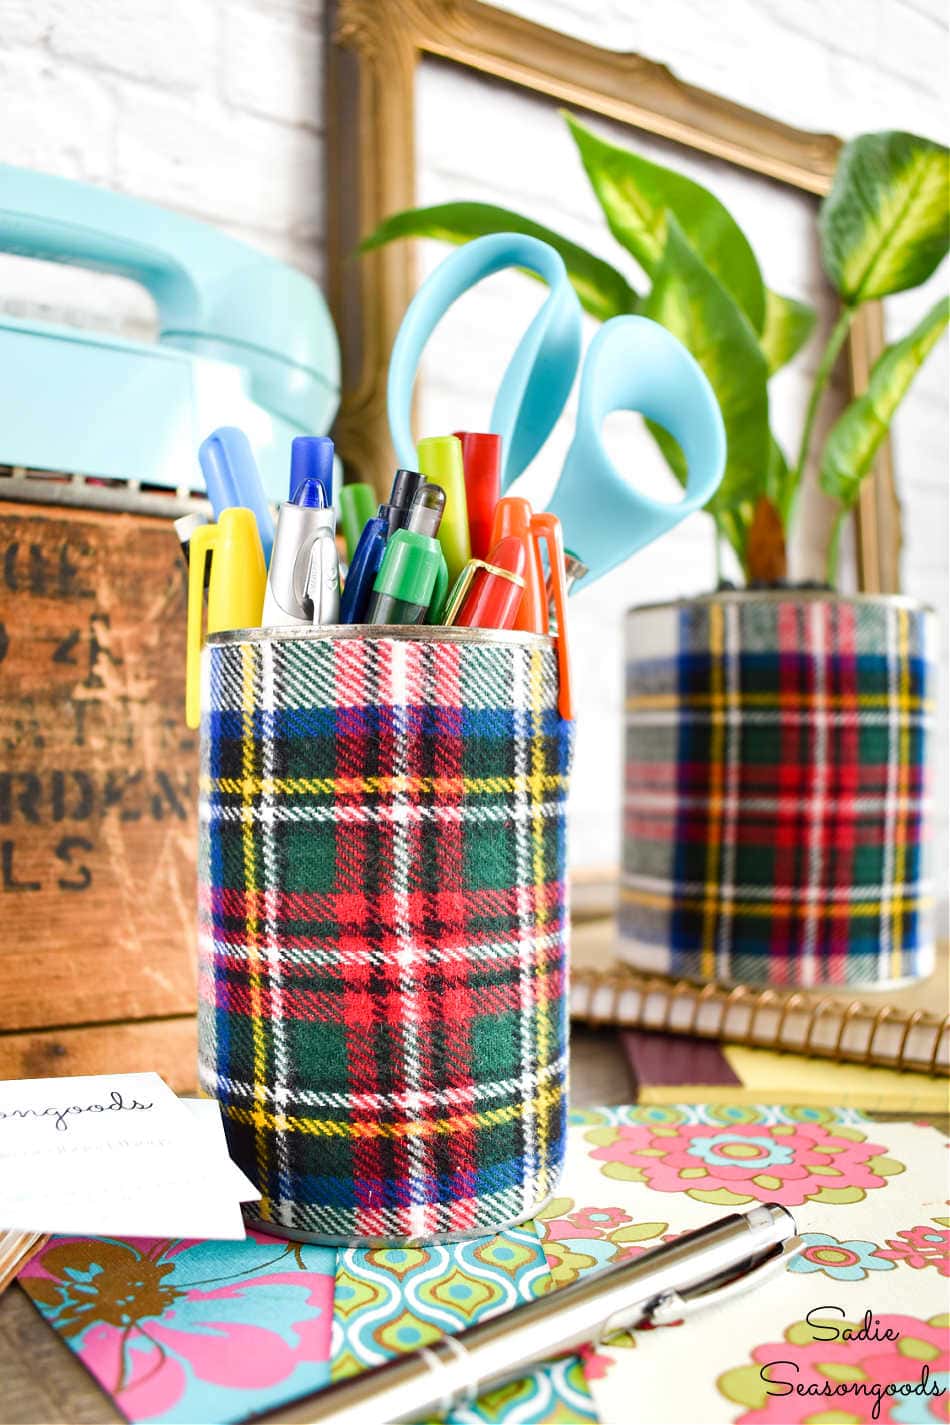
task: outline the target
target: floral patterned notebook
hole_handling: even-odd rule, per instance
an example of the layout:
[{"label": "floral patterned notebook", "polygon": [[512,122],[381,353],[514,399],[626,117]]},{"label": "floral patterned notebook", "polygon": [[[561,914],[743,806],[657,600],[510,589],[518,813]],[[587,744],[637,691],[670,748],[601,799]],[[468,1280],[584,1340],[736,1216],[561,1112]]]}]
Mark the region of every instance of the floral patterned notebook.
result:
[{"label": "floral patterned notebook", "polygon": [[332,1248],[301,1246],[251,1232],[243,1243],[55,1238],[28,1263],[17,1279],[47,1320],[61,1335],[128,1420],[187,1423],[237,1421],[320,1388],[328,1382],[336,1252]]},{"label": "floral patterned notebook", "polygon": [[642,1421],[646,1425],[734,1422],[738,1425],[946,1420],[950,1251],[946,1139],[926,1125],[874,1123],[853,1110],[700,1106],[609,1108],[572,1114],[568,1161],[561,1192],[532,1223],[489,1239],[425,1249],[372,1251],[298,1247],[253,1234],[246,1243],[120,1243],[56,1239],[26,1267],[18,1280],[130,1420],[234,1422],[465,1326],[734,1210],[771,1199],[793,1209],[807,1245],[778,1281],[685,1323],[629,1333],[576,1357],[559,1360],[451,1415],[452,1425],[498,1422]]},{"label": "floral patterned notebook", "polygon": [[600,1420],[676,1425],[698,1421],[744,1425],[856,1425],[863,1421],[898,1422],[946,1421],[950,1362],[950,1244],[946,1138],[927,1125],[875,1123],[854,1112],[819,1109],[706,1107],[613,1108],[574,1114],[565,1193],[543,1211],[537,1223],[553,1279],[562,1284],[603,1264],[633,1256],[669,1237],[756,1202],[776,1201],[792,1209],[807,1246],[777,1280],[682,1323],[629,1333],[587,1353],[584,1373]]}]

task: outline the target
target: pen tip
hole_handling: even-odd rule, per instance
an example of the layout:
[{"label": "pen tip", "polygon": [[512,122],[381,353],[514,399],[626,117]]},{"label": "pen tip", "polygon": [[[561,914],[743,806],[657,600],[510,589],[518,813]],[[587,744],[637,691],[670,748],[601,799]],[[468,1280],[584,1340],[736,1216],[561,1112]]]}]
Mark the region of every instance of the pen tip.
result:
[{"label": "pen tip", "polygon": [[325,508],[327,504],[326,493],[322,484],[316,477],[306,477],[294,490],[291,501],[295,505],[311,508]]}]

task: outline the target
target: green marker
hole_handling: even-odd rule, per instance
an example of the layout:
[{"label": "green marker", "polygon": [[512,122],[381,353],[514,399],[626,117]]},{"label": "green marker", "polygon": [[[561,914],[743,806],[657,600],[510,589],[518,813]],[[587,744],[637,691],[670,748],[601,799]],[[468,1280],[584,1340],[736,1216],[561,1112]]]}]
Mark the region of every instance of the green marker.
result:
[{"label": "green marker", "polygon": [[439,538],[448,568],[450,581],[453,585],[471,557],[463,460],[461,442],[454,436],[423,438],[418,445],[418,469],[429,481],[443,489],[446,499],[445,508],[439,531]]},{"label": "green marker", "polygon": [[378,502],[372,486],[364,482],[343,485],[339,491],[340,518],[347,549],[347,560],[352,559],[362,531],[367,521],[376,515]]},{"label": "green marker", "polygon": [[368,624],[417,624],[438,622],[448,589],[449,580],[445,557],[436,537],[445,505],[445,494],[438,485],[422,485],[413,500],[405,528],[399,528],[390,535],[383,560],[375,581],[365,616]]}]

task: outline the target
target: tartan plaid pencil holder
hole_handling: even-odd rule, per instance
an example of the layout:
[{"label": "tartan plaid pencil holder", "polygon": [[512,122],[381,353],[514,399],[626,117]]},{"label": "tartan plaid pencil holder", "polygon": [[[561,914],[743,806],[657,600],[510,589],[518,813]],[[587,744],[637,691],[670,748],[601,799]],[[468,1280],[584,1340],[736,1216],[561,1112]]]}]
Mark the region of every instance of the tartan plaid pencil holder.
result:
[{"label": "tartan plaid pencil holder", "polygon": [[619,954],[640,969],[692,978],[750,985],[889,987],[930,974],[934,955],[931,889],[926,873],[928,737],[932,715],[935,627],[934,611],[904,598],[752,590],[630,610],[626,624],[625,786]]},{"label": "tartan plaid pencil holder", "polygon": [[567,1083],[567,935],[565,814],[574,725],[559,717],[557,659],[551,640],[518,632],[356,628],[248,631],[210,636],[203,654],[199,847],[199,1067],[201,1087],[221,1104],[231,1155],[263,1193],[253,1217],[264,1230],[294,1239],[335,1243],[410,1243],[489,1233],[528,1217],[555,1189],[564,1155]]}]

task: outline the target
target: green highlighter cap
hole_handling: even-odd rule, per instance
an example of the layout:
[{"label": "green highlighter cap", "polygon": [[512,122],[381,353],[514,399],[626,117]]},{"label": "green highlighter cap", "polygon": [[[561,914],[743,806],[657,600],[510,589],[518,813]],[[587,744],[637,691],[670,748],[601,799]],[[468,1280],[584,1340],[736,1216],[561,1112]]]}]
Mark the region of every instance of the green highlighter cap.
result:
[{"label": "green highlighter cap", "polygon": [[341,486],[339,493],[341,523],[347,549],[347,558],[352,560],[359,539],[366,522],[377,514],[378,499],[372,486],[365,482],[358,482]]},{"label": "green highlighter cap", "polygon": [[386,555],[374,584],[374,592],[389,595],[403,602],[428,606],[434,589],[438,572],[444,561],[435,541],[428,536],[401,529],[394,532],[388,541]]},{"label": "green highlighter cap", "polygon": [[442,488],[447,498],[438,536],[448,569],[450,586],[454,583],[471,557],[462,451],[461,442],[454,436],[427,437],[418,442],[418,470],[432,483]]}]

